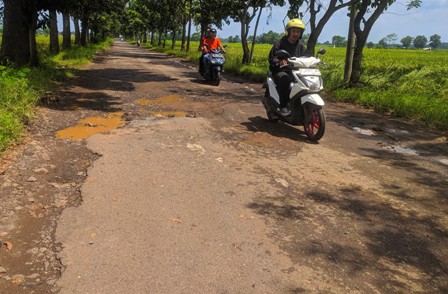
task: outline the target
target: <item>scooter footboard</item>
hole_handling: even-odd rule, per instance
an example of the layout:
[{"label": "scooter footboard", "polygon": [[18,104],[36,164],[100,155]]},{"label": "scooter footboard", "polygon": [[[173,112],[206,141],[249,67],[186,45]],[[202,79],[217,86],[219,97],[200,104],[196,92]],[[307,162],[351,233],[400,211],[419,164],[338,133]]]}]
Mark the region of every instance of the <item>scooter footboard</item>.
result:
[{"label": "scooter footboard", "polygon": [[308,94],[301,97],[301,103],[302,105],[308,102],[309,103],[315,105],[322,106],[326,105],[325,104],[323,100],[320,96],[321,95],[315,94]]}]

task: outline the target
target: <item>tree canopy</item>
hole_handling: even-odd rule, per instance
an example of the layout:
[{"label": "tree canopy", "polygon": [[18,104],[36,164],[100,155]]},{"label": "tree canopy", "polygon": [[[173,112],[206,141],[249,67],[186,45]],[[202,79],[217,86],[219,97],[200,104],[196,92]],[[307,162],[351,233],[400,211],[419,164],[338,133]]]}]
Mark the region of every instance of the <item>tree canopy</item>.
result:
[{"label": "tree canopy", "polygon": [[[353,47],[347,46],[347,52],[353,50],[352,72],[350,79],[351,86],[360,82],[362,53],[371,30],[377,19],[397,0],[247,0],[243,1],[237,0],[2,0],[0,4],[0,15],[3,15],[3,35],[0,57],[1,63],[12,63],[19,66],[39,64],[35,36],[37,29],[43,26],[51,19],[55,22],[54,11],[62,13],[66,22],[69,14],[73,19],[75,26],[75,39],[85,46],[90,42],[101,41],[107,37],[121,35],[133,38],[150,38],[150,42],[165,46],[166,38],[171,38],[173,49],[175,45],[174,40],[182,40],[181,50],[189,50],[190,39],[198,40],[207,27],[221,28],[232,20],[242,25],[240,35],[229,38],[229,40],[241,42],[243,54],[242,64],[251,63],[255,43],[272,43],[283,35],[279,33],[272,32],[256,35],[261,13],[271,13],[273,7],[289,4],[288,17],[306,17],[310,20],[307,25],[311,33],[303,38],[307,46],[307,54],[312,55],[319,36],[329,19],[339,10],[347,9],[352,16],[353,30],[352,35],[357,37]],[[332,42],[336,47],[351,44],[352,37],[347,38],[334,35]],[[441,44],[440,36],[434,34],[430,39],[430,45],[435,48]],[[388,47],[398,38],[396,34],[390,34],[382,42]],[[422,0],[407,0],[408,9],[420,6]],[[403,46],[408,47],[412,41],[407,37],[401,40]],[[414,45],[421,46],[422,40],[417,36],[413,41]],[[191,26],[195,26],[198,33],[191,34]],[[78,37],[79,27],[78,20],[82,26]],[[66,44],[62,49],[70,47]],[[55,30],[54,24],[50,30]]]}]

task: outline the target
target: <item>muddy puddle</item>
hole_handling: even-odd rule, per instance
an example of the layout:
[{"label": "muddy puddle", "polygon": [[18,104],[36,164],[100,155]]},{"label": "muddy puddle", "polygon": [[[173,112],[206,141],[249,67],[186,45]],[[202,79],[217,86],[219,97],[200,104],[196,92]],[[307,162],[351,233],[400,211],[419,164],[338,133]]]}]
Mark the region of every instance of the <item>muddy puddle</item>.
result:
[{"label": "muddy puddle", "polygon": [[[151,106],[155,105],[163,107],[177,108],[187,103],[187,100],[177,95],[170,95],[155,99],[137,99],[136,104],[142,107]],[[148,110],[150,111],[146,111],[151,115],[158,117],[183,117],[187,116],[187,112],[183,111],[173,110],[175,111],[154,111]]]},{"label": "muddy puddle", "polygon": [[175,103],[184,102],[188,101],[187,100],[177,95],[167,95],[169,96],[164,96],[160,98],[154,99],[139,99],[136,101],[137,105],[141,106],[158,105],[171,105]]},{"label": "muddy puddle", "polygon": [[443,164],[448,166],[448,159],[439,159],[439,162]]},{"label": "muddy puddle", "polygon": [[376,135],[374,131],[372,130],[364,129],[357,127],[353,127],[353,131],[354,130],[360,134],[362,135],[371,136]]},{"label": "muddy puddle", "polygon": [[56,132],[56,137],[60,139],[70,139],[74,141],[78,140],[85,139],[95,134],[104,132],[124,126],[123,112],[115,112],[109,114],[105,116],[99,116],[89,117],[81,120],[74,126],[69,127]]},{"label": "muddy puddle", "polygon": [[394,152],[402,154],[413,155],[418,155],[418,153],[417,151],[410,148],[406,148],[401,146],[393,146],[392,149]]}]

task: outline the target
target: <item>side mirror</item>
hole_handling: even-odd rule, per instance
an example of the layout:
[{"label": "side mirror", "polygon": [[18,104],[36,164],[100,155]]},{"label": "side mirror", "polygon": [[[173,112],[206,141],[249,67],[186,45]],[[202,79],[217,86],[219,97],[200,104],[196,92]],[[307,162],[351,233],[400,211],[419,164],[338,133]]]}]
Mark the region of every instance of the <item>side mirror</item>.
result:
[{"label": "side mirror", "polygon": [[321,54],[322,55],[326,53],[326,49],[324,48],[320,48],[317,53],[316,56],[316,57]]}]

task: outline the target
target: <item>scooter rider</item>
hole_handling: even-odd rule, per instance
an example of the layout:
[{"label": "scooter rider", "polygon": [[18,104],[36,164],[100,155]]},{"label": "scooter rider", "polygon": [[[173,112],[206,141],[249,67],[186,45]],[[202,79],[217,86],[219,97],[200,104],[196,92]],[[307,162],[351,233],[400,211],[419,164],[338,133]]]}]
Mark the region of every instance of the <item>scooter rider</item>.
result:
[{"label": "scooter rider", "polygon": [[209,54],[211,50],[218,49],[222,50],[224,53],[226,52],[220,40],[216,35],[217,33],[216,29],[210,29],[209,36],[205,38],[201,45],[201,52],[202,50],[204,56],[203,57],[204,64],[203,65],[205,70],[208,74],[209,69],[208,62],[208,54]]},{"label": "scooter rider", "polygon": [[290,110],[287,107],[289,101],[290,83],[293,81],[291,75],[291,70],[288,66],[287,60],[280,60],[275,55],[276,52],[281,49],[285,50],[289,53],[291,57],[297,57],[304,56],[306,50],[305,46],[300,40],[305,29],[305,23],[300,19],[295,18],[290,20],[285,27],[286,35],[279,40],[275,42],[269,54],[269,59],[270,69],[273,75],[273,79],[280,97],[280,112],[282,115],[286,115],[290,114]]},{"label": "scooter rider", "polygon": [[203,62],[204,56],[207,52],[204,53],[204,51],[202,48],[205,41],[210,35],[211,28],[209,27],[208,26],[200,42],[198,47],[198,51],[202,51],[202,53],[199,59],[199,72],[201,75],[204,74],[204,70],[203,65],[204,67],[204,60]]}]

